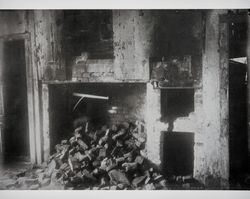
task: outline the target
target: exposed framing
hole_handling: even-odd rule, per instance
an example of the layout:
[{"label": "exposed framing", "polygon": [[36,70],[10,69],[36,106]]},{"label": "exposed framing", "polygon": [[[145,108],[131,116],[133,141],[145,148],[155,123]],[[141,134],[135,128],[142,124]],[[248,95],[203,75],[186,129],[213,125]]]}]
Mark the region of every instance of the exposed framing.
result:
[{"label": "exposed framing", "polygon": [[50,153],[50,136],[49,119],[49,85],[47,84],[42,84],[42,119],[43,123],[42,127],[43,145],[43,160],[46,161],[48,160]]}]

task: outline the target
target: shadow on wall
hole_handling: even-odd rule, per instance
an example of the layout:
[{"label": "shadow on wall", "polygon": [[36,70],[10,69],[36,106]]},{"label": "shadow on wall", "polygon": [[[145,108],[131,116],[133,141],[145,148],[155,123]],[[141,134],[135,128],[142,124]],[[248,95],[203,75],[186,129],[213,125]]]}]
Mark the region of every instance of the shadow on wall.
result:
[{"label": "shadow on wall", "polygon": [[161,90],[161,113],[162,117],[161,118],[161,122],[168,123],[168,127],[167,132],[172,132],[174,128],[174,123],[177,118],[182,117],[187,117],[192,112],[194,112],[194,89],[177,89],[173,90]]}]

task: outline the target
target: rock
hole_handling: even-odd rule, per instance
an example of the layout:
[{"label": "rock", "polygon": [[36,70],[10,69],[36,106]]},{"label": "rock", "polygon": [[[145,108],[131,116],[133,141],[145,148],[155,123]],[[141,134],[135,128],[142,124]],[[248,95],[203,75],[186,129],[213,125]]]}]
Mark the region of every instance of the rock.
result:
[{"label": "rock", "polygon": [[20,190],[28,190],[28,186],[25,184],[21,184],[20,187],[17,188]]},{"label": "rock", "polygon": [[111,189],[107,186],[105,187],[100,188],[100,190],[107,190]]},{"label": "rock", "polygon": [[151,183],[146,185],[145,184],[145,189],[148,190],[155,190],[155,187],[153,183]]},{"label": "rock", "polygon": [[65,145],[69,142],[66,140],[62,140],[61,143],[63,145]]},{"label": "rock", "polygon": [[[4,176],[0,176],[0,182],[2,182],[2,181],[10,179],[8,176]],[[0,174],[1,175],[1,172]]]},{"label": "rock", "polygon": [[135,160],[135,162],[141,165],[143,163],[144,159],[142,156],[137,156]]},{"label": "rock", "polygon": [[87,178],[88,179],[92,180],[93,181],[97,181],[97,179],[86,169],[85,168],[82,172],[83,176]]},{"label": "rock", "polygon": [[50,178],[46,178],[42,180],[41,185],[42,186],[48,186],[50,184],[51,180]]},{"label": "rock", "polygon": [[37,174],[44,172],[44,169],[38,169],[34,172]]},{"label": "rock", "polygon": [[112,186],[111,185],[110,190],[117,190],[117,186]]},{"label": "rock", "polygon": [[45,173],[39,173],[38,176],[38,180],[40,184],[43,180],[45,176]]},{"label": "rock", "polygon": [[15,187],[17,185],[17,181],[12,179],[9,179],[2,181],[3,183],[6,187],[8,189],[12,187]]},{"label": "rock", "polygon": [[166,184],[166,180],[164,179],[155,184],[155,187],[158,191],[159,189],[162,190],[162,189],[167,190],[168,189]]},{"label": "rock", "polygon": [[88,145],[80,139],[78,139],[77,142],[79,145],[83,150],[87,150],[88,149]]},{"label": "rock", "polygon": [[48,168],[47,172],[48,176],[51,176],[54,171],[56,168],[56,162],[53,158],[49,164],[48,163]]},{"label": "rock", "polygon": [[38,190],[40,186],[38,185],[40,184],[36,184],[32,185],[28,188],[31,190]]},{"label": "rock", "polygon": [[62,170],[66,170],[69,166],[67,163],[63,163],[60,167],[59,169]]},{"label": "rock", "polygon": [[25,180],[25,183],[29,186],[31,186],[39,183],[38,179],[37,178],[35,179],[31,179],[29,178]]},{"label": "rock", "polygon": [[20,177],[24,177],[26,172],[27,171],[23,171],[18,173],[15,175],[19,178]]},{"label": "rock", "polygon": [[134,178],[132,182],[133,186],[137,187],[141,185],[145,180],[147,177],[145,174],[144,176],[142,176]]},{"label": "rock", "polygon": [[3,184],[5,183],[0,182],[0,190],[4,190],[8,188]]},{"label": "rock", "polygon": [[43,162],[41,166],[42,167],[44,168],[48,166],[47,162]]},{"label": "rock", "polygon": [[165,179],[163,177],[162,175],[158,175],[156,176],[155,176],[153,180],[156,182],[159,182]]},{"label": "rock", "polygon": [[190,183],[186,183],[182,184],[182,187],[185,189],[190,189],[191,185],[190,187]]},{"label": "rock", "polygon": [[124,184],[118,184],[117,187],[119,190],[123,190],[125,188]]},{"label": "rock", "polygon": [[29,178],[27,177],[21,177],[17,179],[17,183],[21,185],[25,184],[25,181]]},{"label": "rock", "polygon": [[73,171],[81,168],[81,165],[77,158],[71,156],[71,157],[68,158],[68,161],[71,171]]},{"label": "rock", "polygon": [[128,179],[125,174],[126,173],[124,173],[121,171],[115,169],[110,171],[109,170],[108,174],[110,178],[111,183],[117,184],[120,183],[128,185],[130,185],[130,183]]}]

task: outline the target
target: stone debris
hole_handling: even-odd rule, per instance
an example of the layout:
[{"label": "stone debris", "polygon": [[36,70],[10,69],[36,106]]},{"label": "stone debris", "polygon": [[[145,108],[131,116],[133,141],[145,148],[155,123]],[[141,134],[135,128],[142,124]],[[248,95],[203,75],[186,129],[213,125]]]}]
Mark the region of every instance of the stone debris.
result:
[{"label": "stone debris", "polygon": [[31,186],[28,188],[31,190],[38,190],[40,186],[38,185],[40,184],[35,184]]},{"label": "stone debris", "polygon": [[[49,160],[38,167],[33,166],[29,170],[18,172],[13,179],[6,179],[0,180],[0,189],[5,189],[56,190],[130,190],[134,189],[143,190],[164,190],[171,189],[170,184],[171,180],[164,178],[160,172],[145,156],[146,152],[145,149],[146,135],[142,127],[143,123],[138,121],[131,123],[125,122],[118,125],[113,125],[109,127],[105,125],[98,129],[92,128],[86,129],[86,121],[82,122],[79,119],[74,123],[75,129],[72,136],[68,139],[64,139],[59,143],[55,145],[55,153],[50,156]],[[191,189],[198,184],[191,176],[177,176],[171,181],[178,185],[178,189]]]},{"label": "stone debris", "polygon": [[[91,130],[86,130],[86,121],[82,122],[78,119],[75,123],[75,129],[72,136],[68,140],[64,139],[59,144],[55,145],[55,153],[50,158],[47,168],[44,172],[53,181],[59,182],[66,189],[72,188],[77,189],[106,190],[142,189],[147,189],[147,184],[150,183],[155,187],[154,183],[160,183],[154,179],[157,176],[161,176],[160,172],[143,156],[145,148],[146,136],[141,127],[142,123],[138,121],[134,123],[125,122],[118,125],[113,125],[109,127],[104,125],[99,129],[92,128]],[[156,186],[160,189],[167,189],[166,184],[161,186]]]}]

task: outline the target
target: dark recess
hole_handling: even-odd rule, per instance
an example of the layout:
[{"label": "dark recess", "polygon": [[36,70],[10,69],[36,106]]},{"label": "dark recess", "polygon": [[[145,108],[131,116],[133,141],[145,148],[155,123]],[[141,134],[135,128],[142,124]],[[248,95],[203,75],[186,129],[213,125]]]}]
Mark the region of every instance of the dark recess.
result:
[{"label": "dark recess", "polygon": [[[102,125],[108,125],[114,123],[121,123],[126,121],[130,121],[134,122],[139,116],[142,121],[144,115],[140,112],[143,105],[146,93],[146,84],[142,83],[79,83],[75,84],[70,84],[50,85],[49,87],[50,127],[51,136],[50,137],[51,153],[54,149],[54,146],[63,139],[67,139],[71,137],[73,132],[73,121],[78,118],[87,116],[90,120],[90,128],[92,126],[100,129]],[[109,96],[109,100],[103,100],[91,99],[85,98],[73,111],[73,107],[80,98],[72,96],[73,92],[104,96]],[[114,106],[118,106],[117,114],[109,114],[108,111]]]},{"label": "dark recess", "polygon": [[14,157],[20,156],[25,157],[29,157],[29,144],[28,121],[27,91],[26,76],[25,49],[24,40],[13,40],[4,42],[4,65],[5,65],[3,73],[4,89],[4,106],[5,114],[4,118],[5,122],[4,129],[4,148],[5,156],[6,160],[10,160]]},{"label": "dark recess", "polygon": [[193,173],[194,150],[194,133],[176,132],[162,132],[161,135],[161,140],[163,140],[163,146],[162,155],[163,159],[162,162],[162,166],[163,174],[166,176],[174,176],[172,175],[179,176],[192,175]]}]

